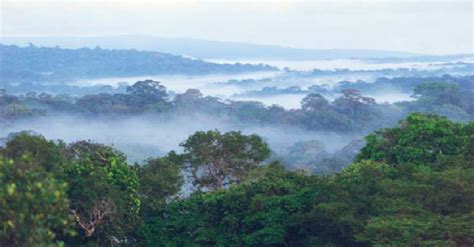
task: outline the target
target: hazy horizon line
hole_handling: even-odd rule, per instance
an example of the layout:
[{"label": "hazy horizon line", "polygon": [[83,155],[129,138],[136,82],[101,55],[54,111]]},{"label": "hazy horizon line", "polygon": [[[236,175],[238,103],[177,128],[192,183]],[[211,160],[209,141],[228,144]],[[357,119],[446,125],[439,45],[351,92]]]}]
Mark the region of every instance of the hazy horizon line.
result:
[{"label": "hazy horizon line", "polygon": [[[5,44],[4,39],[14,39],[18,38],[22,39],[29,38],[72,38],[76,39],[87,38],[108,38],[131,37],[139,37],[175,40],[189,40],[201,42],[209,42],[233,44],[255,46],[269,47],[300,50],[325,51],[363,51],[386,52],[396,52],[405,53],[411,56],[438,56],[461,55],[474,55],[474,53],[445,53],[441,54],[409,51],[405,50],[389,49],[354,48],[344,48],[340,47],[326,48],[318,48],[298,47],[287,45],[274,44],[270,43],[251,42],[247,42],[231,40],[227,40],[207,39],[182,36],[172,36],[174,37],[148,34],[123,34],[101,35],[77,35],[73,34],[59,35],[6,35],[0,34],[0,43]],[[129,48],[133,50],[138,48]],[[29,42],[35,45],[34,42]],[[97,46],[101,47],[98,43]],[[42,47],[48,47],[47,45]],[[62,49],[63,48],[58,44]]]}]

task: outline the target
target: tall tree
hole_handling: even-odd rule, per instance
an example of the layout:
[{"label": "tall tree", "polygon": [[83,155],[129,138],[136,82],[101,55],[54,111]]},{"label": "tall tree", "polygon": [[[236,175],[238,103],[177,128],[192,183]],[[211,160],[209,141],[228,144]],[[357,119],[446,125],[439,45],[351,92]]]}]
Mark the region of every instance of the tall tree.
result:
[{"label": "tall tree", "polygon": [[137,81],[134,85],[127,87],[126,91],[130,95],[128,104],[135,106],[143,108],[152,105],[159,106],[165,104],[167,101],[167,97],[166,88],[159,81],[149,80],[142,81]]},{"label": "tall tree", "polygon": [[135,170],[126,163],[125,156],[110,147],[84,141],[80,141],[69,146],[67,155],[68,161],[64,168],[64,176],[69,185],[68,195],[70,203],[70,212],[74,217],[79,230],[81,239],[98,241],[104,243],[123,243],[132,241],[131,236],[137,222],[140,205],[140,199],[138,195],[138,178]]},{"label": "tall tree", "polygon": [[238,183],[246,179],[250,171],[255,168],[263,161],[269,157],[270,151],[266,143],[258,135],[244,135],[239,132],[232,131],[222,134],[218,130],[212,131],[205,132],[199,131],[190,136],[186,141],[181,144],[184,149],[184,157],[186,164],[186,168],[191,174],[193,184],[200,189],[209,190],[214,190],[222,188],[234,183]]},{"label": "tall tree", "polygon": [[304,98],[303,98],[301,102],[302,110],[306,112],[311,112],[323,110],[327,109],[330,105],[328,100],[326,100],[323,96],[319,94],[314,93],[308,95]]}]

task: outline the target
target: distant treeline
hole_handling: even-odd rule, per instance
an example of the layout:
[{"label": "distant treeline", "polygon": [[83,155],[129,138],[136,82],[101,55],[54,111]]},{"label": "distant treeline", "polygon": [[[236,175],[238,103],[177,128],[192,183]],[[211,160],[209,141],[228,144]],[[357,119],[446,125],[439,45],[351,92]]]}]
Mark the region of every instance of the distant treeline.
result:
[{"label": "distant treeline", "polygon": [[0,85],[5,84],[27,82],[66,82],[72,80],[91,78],[137,76],[148,75],[171,74],[199,75],[217,73],[235,73],[278,70],[277,68],[266,65],[234,64],[217,64],[159,52],[149,52],[133,50],[111,50],[96,48],[67,49],[47,47],[37,47],[33,45],[24,48],[13,45],[0,45]]},{"label": "distant treeline", "polygon": [[[189,89],[184,93],[175,95],[172,99],[163,85],[159,82],[150,80],[140,81],[126,88],[123,93],[109,93],[93,94],[77,97],[65,94],[53,95],[42,93],[29,93],[21,95],[12,95],[4,90],[0,91],[0,119],[11,120],[61,113],[70,114],[81,114],[87,116],[128,116],[144,114],[173,114],[204,113],[215,116],[221,116],[234,119],[238,122],[262,124],[277,124],[297,126],[310,130],[355,131],[361,133],[367,133],[376,129],[392,125],[409,113],[416,111],[437,113],[458,121],[468,121],[474,119],[474,92],[472,88],[472,77],[457,79],[450,77],[438,78],[439,82],[426,82],[417,84],[412,92],[416,100],[409,102],[400,102],[392,104],[377,104],[374,99],[362,95],[359,90],[352,88],[343,88],[338,96],[332,101],[317,93],[310,93],[301,101],[301,109],[287,110],[279,106],[266,106],[259,102],[243,101],[224,101],[216,97],[204,96],[196,89]],[[410,85],[415,85],[411,79],[392,79],[401,86],[405,81]],[[356,85],[367,85],[360,83]]]},{"label": "distant treeline", "polygon": [[[384,77],[380,77],[371,82],[362,80],[352,81],[343,80],[334,85],[324,84],[313,85],[304,89],[298,86],[293,86],[284,88],[274,87],[276,86],[267,87],[257,90],[250,90],[239,94],[235,94],[235,96],[241,96],[260,97],[285,94],[302,94],[319,93],[325,95],[332,95],[337,94],[346,89],[356,89],[366,93],[387,93],[394,92],[413,93],[413,91],[418,85],[423,83],[438,82],[457,84],[462,90],[474,91],[474,76],[470,75],[466,76],[452,76],[448,74],[440,76],[406,77],[396,77],[390,78]],[[234,85],[245,84],[246,86],[257,85],[266,79],[258,80],[247,79],[243,80],[230,81],[227,83]]]}]

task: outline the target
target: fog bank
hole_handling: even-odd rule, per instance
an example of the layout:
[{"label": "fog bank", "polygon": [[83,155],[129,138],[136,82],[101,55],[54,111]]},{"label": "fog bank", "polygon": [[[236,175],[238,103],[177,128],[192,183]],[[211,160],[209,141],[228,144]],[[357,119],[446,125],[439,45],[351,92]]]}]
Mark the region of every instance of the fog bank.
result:
[{"label": "fog bank", "polygon": [[25,130],[31,130],[43,135],[47,138],[55,140],[60,139],[68,143],[80,140],[89,140],[113,146],[127,155],[130,161],[140,161],[151,156],[162,155],[172,150],[181,151],[179,144],[196,131],[203,131],[217,129],[223,132],[240,130],[245,134],[257,134],[263,137],[269,144],[271,149],[278,154],[284,153],[288,147],[297,142],[308,140],[320,140],[329,152],[335,152],[354,139],[360,136],[339,134],[328,132],[314,132],[286,126],[270,126],[237,124],[227,119],[221,119],[205,115],[194,114],[185,116],[143,116],[94,119],[69,115],[42,117],[34,120],[17,122],[13,124],[0,123],[0,136],[5,137],[10,133]]}]

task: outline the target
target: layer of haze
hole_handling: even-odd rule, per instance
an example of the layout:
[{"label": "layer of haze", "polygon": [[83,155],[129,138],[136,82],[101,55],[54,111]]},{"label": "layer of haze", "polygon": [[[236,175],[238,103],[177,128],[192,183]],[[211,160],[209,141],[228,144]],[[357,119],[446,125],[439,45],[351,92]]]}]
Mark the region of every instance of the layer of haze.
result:
[{"label": "layer of haze", "polygon": [[237,123],[228,119],[199,114],[192,114],[180,115],[173,114],[164,116],[149,116],[123,117],[115,119],[99,118],[87,118],[79,116],[65,115],[46,116],[32,120],[22,121],[11,124],[0,122],[0,137],[4,137],[11,133],[26,130],[31,130],[43,135],[47,138],[55,140],[59,139],[69,142],[88,140],[105,144],[112,145],[117,149],[125,153],[131,161],[139,161],[152,156],[162,155],[172,150],[182,151],[179,144],[196,131],[204,131],[217,129],[223,132],[240,130],[245,134],[257,134],[263,137],[273,151],[279,154],[284,153],[288,147],[299,141],[316,140],[322,141],[329,152],[337,151],[352,140],[362,137],[354,134],[341,134],[330,132],[318,132],[308,131],[298,128],[284,127],[276,125],[254,125]]},{"label": "layer of haze", "polygon": [[334,48],[355,49],[378,49],[432,54],[473,53],[473,1],[456,0],[452,1],[304,1],[218,1],[126,1],[57,0],[53,1],[35,0],[37,1],[2,1],[1,12],[1,32],[3,36],[100,36],[129,34],[150,35],[169,37],[185,37],[211,40],[232,41],[278,45],[303,48],[330,49]]}]

